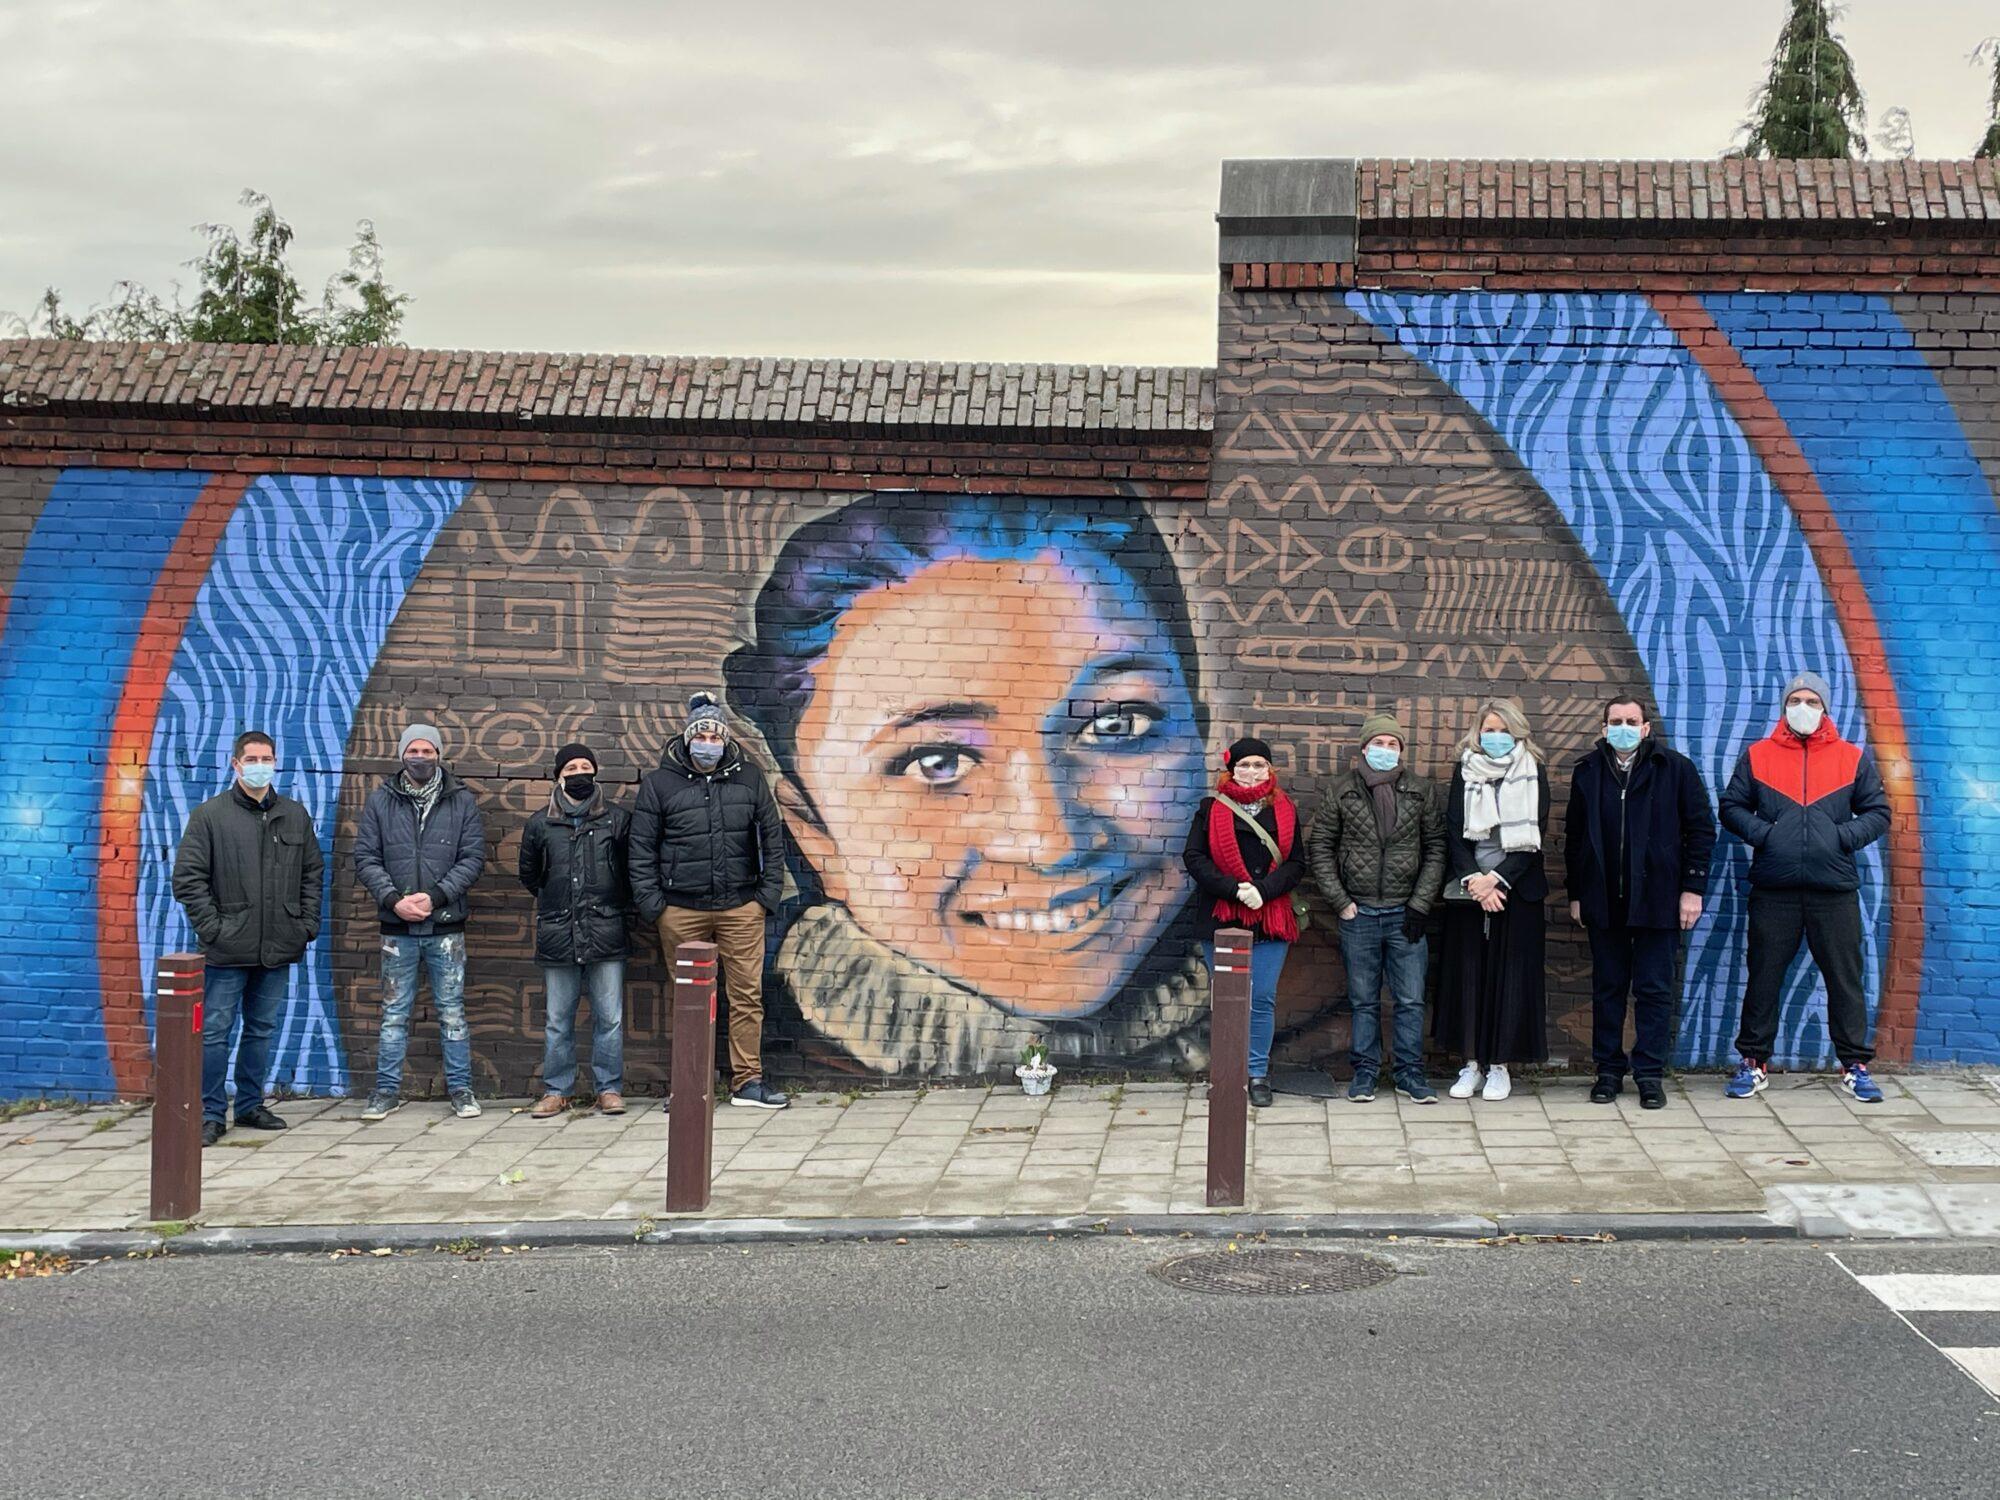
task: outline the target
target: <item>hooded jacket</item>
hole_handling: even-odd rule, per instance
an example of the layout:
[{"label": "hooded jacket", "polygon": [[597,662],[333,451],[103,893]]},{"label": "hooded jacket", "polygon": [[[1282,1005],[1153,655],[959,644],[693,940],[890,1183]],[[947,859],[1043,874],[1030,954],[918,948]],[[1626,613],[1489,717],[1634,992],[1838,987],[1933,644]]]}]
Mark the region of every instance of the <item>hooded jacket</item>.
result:
[{"label": "hooded jacket", "polygon": [[[1644,929],[1678,930],[1680,894],[1706,896],[1716,823],[1698,770],[1690,759],[1649,736],[1640,741],[1619,797],[1613,750],[1602,740],[1573,766],[1565,831],[1565,862],[1570,898],[1580,904],[1585,923],[1600,928],[1613,925],[1618,881],[1628,881],[1624,894],[1625,926]],[[1606,802],[1618,808],[1624,820],[1622,834],[1605,826]],[[1623,843],[1624,856],[1615,870],[1611,851]]]},{"label": "hooded jacket", "polygon": [[218,967],[280,967],[297,961],[320,930],[324,859],[310,815],[303,805],[270,790],[261,804],[234,785],[195,807],[177,849],[172,876],[173,897],[183,906],[207,962]]},{"label": "hooded jacket", "polygon": [[1860,888],[1856,852],[1886,835],[1891,809],[1873,756],[1840,736],[1829,715],[1812,735],[1801,740],[1782,719],[1767,737],[1752,744],[1741,757],[1719,803],[1723,825],[1754,850],[1749,880],[1756,889],[1852,892]]},{"label": "hooded jacket", "polygon": [[627,920],[633,908],[628,869],[630,814],[597,792],[586,806],[572,813],[554,799],[529,819],[519,849],[518,872],[522,885],[536,897],[536,961],[545,965],[586,964],[628,956]]},{"label": "hooded jacket", "polygon": [[715,770],[704,773],[692,764],[682,739],[670,740],[659,768],[643,778],[630,823],[630,881],[640,914],[652,924],[670,907],[708,911],[729,910],[755,900],[773,915],[779,910],[783,891],[784,851],[782,826],[776,802],[760,770],[743,759],[739,745],[732,738]]},{"label": "hooded jacket", "polygon": [[[399,773],[374,788],[363,808],[355,840],[354,865],[358,881],[376,901],[382,933],[427,936],[463,929],[469,910],[468,893],[483,868],[487,852],[482,818],[472,791],[450,769],[440,766],[438,775],[444,779],[429,816],[420,822],[415,799],[403,789]],[[431,895],[432,917],[418,922],[405,922],[393,909],[399,898],[421,892]]]}]

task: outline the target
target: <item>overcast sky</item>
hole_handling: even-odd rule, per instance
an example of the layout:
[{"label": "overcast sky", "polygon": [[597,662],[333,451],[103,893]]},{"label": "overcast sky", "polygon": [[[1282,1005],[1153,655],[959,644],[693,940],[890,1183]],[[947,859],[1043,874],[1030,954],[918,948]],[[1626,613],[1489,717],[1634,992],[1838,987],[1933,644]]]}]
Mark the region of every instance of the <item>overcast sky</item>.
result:
[{"label": "overcast sky", "polygon": [[[376,221],[393,283],[416,297],[404,333],[409,344],[497,349],[1196,363],[1212,360],[1216,163],[1226,156],[1704,157],[1729,144],[1786,8],[1783,0],[1403,0],[1398,4],[1009,0],[1005,4],[674,0],[344,0],[0,1],[0,310],[22,311],[52,282],[81,308],[126,276],[164,290],[199,246],[188,225],[233,215],[243,187],[267,190],[298,232],[293,262],[312,287],[340,264],[357,217]],[[1991,0],[1855,0],[1843,25],[1875,118],[1899,103],[1911,111],[1921,155],[1967,155],[1983,130],[1988,78],[1965,57],[2000,19]]]}]

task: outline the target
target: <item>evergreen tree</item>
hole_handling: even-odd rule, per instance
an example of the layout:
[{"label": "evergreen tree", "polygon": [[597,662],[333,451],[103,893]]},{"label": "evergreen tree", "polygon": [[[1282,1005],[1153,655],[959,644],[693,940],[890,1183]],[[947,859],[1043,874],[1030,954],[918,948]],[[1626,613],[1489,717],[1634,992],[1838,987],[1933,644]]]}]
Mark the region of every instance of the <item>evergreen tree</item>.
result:
[{"label": "evergreen tree", "polygon": [[1988,62],[1993,69],[1993,78],[1989,93],[1989,124],[1973,155],[1977,158],[1988,158],[2000,156],[2000,38],[1988,37],[1976,48],[1971,59],[1975,65]]},{"label": "evergreen tree", "polygon": [[1753,97],[1751,118],[1741,127],[1745,138],[1733,155],[1760,158],[1846,159],[1867,154],[1865,102],[1849,53],[1833,26],[1842,9],[1832,0],[1788,0],[1790,9],[1771,57],[1767,78]]}]

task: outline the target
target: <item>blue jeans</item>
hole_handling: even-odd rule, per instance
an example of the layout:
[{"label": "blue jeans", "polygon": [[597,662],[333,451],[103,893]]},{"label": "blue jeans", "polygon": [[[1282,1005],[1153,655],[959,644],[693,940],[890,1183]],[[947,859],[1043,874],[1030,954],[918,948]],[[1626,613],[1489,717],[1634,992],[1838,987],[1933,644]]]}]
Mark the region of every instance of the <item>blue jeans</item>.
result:
[{"label": "blue jeans", "polygon": [[[1251,957],[1251,1001],[1248,1049],[1248,1077],[1253,1081],[1265,1078],[1268,1072],[1270,1051],[1275,1031],[1275,1005],[1277,988],[1290,945],[1282,941],[1258,938],[1253,941]],[[1215,947],[1212,939],[1207,946],[1211,973],[1215,960]]]},{"label": "blue jeans", "polygon": [[622,1092],[622,1030],[624,959],[609,959],[582,965],[543,966],[543,974],[547,1004],[542,1085],[544,1093],[568,1095],[575,1084],[577,1071],[574,1023],[580,992],[588,986],[593,1022],[591,1069],[595,1092]]},{"label": "blue jeans", "polygon": [[232,1034],[240,1017],[242,1030],[233,1073],[238,1116],[263,1105],[263,1088],[289,978],[289,968],[208,966],[204,976],[202,1099],[204,1120],[227,1124],[227,1085]]},{"label": "blue jeans", "polygon": [[383,1010],[379,1040],[376,1093],[398,1096],[421,967],[428,970],[434,1006],[440,1022],[445,1079],[448,1092],[471,1089],[471,1047],[464,1005],[465,951],[463,931],[421,936],[384,934],[382,941]]},{"label": "blue jeans", "polygon": [[1403,907],[1379,911],[1361,909],[1353,919],[1337,922],[1353,1011],[1350,1061],[1356,1072],[1379,1072],[1381,1065],[1381,991],[1385,977],[1392,997],[1394,1062],[1398,1072],[1422,1070],[1424,993],[1427,958],[1427,939],[1410,942],[1402,932]]}]

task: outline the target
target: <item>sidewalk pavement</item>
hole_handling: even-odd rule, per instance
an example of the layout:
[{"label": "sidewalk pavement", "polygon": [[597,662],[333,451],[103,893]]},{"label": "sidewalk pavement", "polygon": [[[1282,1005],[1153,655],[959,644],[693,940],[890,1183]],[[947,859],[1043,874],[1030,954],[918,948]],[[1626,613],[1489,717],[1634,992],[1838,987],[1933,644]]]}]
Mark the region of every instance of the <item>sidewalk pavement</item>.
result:
[{"label": "sidewalk pavement", "polygon": [[[1857,1105],[1827,1075],[1774,1075],[1767,1095],[1727,1101],[1718,1075],[1671,1080],[1667,1110],[1645,1113],[1630,1090],[1614,1107],[1590,1104],[1587,1078],[1524,1079],[1509,1100],[1414,1104],[1387,1094],[1366,1105],[1286,1094],[1252,1117],[1247,1213],[1270,1216],[1765,1215],[1804,1234],[2000,1235],[2000,1073],[1881,1074],[1885,1103]],[[717,1109],[711,1220],[880,1220],[1026,1216],[1205,1216],[1206,1098],[1202,1083],[1062,1087],[1038,1100],[998,1087],[799,1094],[788,1111]],[[622,1118],[576,1110],[548,1123],[529,1118],[526,1101],[489,1101],[480,1119],[457,1121],[443,1102],[414,1101],[381,1123],[362,1123],[359,1099],[282,1101],[288,1132],[233,1130],[205,1154],[202,1224],[216,1226],[674,1222],[663,1212],[667,1118],[662,1100],[636,1100]],[[0,1231],[124,1230],[147,1223],[150,1111],[145,1105],[30,1112],[0,1123]]]}]

